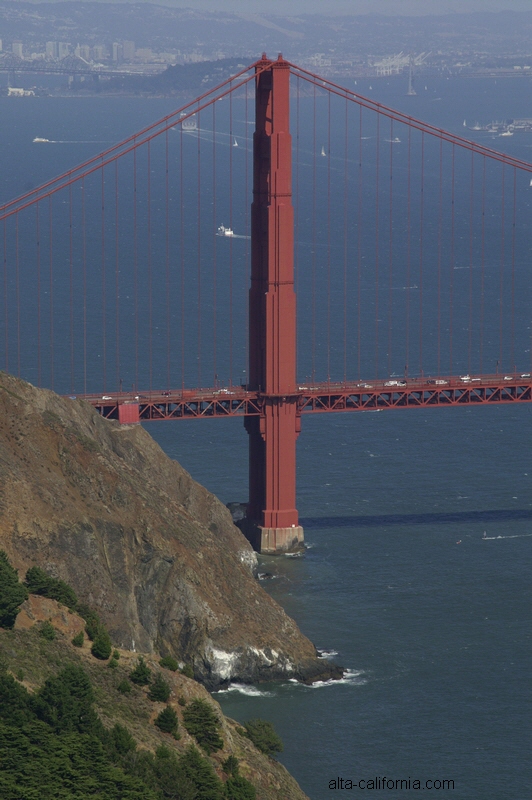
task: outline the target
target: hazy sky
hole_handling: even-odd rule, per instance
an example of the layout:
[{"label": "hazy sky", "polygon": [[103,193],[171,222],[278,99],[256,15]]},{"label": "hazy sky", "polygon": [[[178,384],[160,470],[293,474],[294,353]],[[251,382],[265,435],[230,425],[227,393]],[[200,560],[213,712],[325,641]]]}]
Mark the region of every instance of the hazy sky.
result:
[{"label": "hazy sky", "polygon": [[350,14],[373,13],[398,14],[439,14],[478,11],[499,11],[503,10],[532,11],[532,0],[188,0],[173,1],[172,5],[206,9],[262,13],[297,14],[306,13],[335,13]]}]

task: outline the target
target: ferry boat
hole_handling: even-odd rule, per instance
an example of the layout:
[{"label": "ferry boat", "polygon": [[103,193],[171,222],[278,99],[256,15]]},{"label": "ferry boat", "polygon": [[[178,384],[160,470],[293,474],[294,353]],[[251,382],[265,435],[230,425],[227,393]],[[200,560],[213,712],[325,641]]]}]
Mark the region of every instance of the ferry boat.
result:
[{"label": "ferry boat", "polygon": [[231,228],[227,227],[226,228],[223,224],[219,226],[217,231],[217,235],[221,236],[232,237],[234,236],[234,232]]}]

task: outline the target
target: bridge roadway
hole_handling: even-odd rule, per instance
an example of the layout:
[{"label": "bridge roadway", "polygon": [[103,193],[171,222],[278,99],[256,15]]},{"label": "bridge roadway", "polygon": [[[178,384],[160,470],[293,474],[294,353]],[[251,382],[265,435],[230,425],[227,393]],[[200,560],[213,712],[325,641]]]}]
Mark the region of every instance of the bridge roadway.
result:
[{"label": "bridge roadway", "polygon": [[[370,380],[353,383],[330,382],[300,385],[290,398],[297,403],[299,413],[322,413],[356,411],[378,411],[395,408],[445,407],[532,402],[532,380],[530,372],[514,374],[457,376],[436,378],[422,377],[403,379]],[[192,418],[260,416],[264,405],[273,398],[256,391],[250,391],[244,386],[234,386],[227,388],[183,389],[130,393],[88,394],[75,396],[89,402],[103,417],[119,420],[124,423]]]}]

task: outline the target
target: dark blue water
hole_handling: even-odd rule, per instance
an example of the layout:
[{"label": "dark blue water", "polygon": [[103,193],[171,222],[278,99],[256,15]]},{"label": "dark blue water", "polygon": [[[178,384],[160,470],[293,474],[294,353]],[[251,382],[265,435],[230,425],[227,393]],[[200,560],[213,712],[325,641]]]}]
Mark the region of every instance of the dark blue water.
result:
[{"label": "dark blue water", "polygon": [[[473,800],[525,800],[531,797],[530,736],[530,549],[532,545],[532,470],[529,463],[531,407],[439,409],[305,417],[298,445],[298,505],[309,549],[303,558],[262,559],[265,569],[276,576],[263,584],[319,647],[337,651],[337,660],[349,670],[343,683],[310,688],[292,684],[233,690],[217,695],[227,714],[241,721],[257,715],[272,720],[286,745],[281,758],[313,800],[330,798],[329,781],[339,778],[366,781],[375,777],[424,781],[454,780],[455,791],[438,791],[439,796]],[[98,151],[97,140],[120,138],[173,108],[166,100],[50,99],[18,100],[1,99],[0,134],[3,152],[13,154],[2,175],[2,194],[5,199]],[[147,428],[164,449],[224,501],[247,499],[247,439],[239,420],[205,420],[153,424]],[[441,126],[462,133],[462,123],[530,115],[528,84],[517,80],[503,83],[455,80],[419,88],[417,98],[404,97],[404,84],[374,82],[358,88]],[[37,148],[31,143],[34,136],[94,143]],[[522,159],[532,152],[531,137],[503,143]],[[418,797],[418,791],[388,791],[388,797]],[[530,269],[530,250],[519,254],[525,269]]]}]

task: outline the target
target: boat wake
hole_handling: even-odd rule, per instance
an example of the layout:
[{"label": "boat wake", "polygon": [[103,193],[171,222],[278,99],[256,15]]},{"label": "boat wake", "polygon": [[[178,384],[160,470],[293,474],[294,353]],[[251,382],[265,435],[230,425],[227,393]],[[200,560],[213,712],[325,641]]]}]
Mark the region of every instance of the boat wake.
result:
[{"label": "boat wake", "polygon": [[230,683],[226,689],[219,690],[218,694],[237,693],[247,696],[254,697],[268,697],[272,696],[272,692],[259,690],[256,686],[237,683]]},{"label": "boat wake", "polygon": [[482,540],[498,540],[503,539],[520,538],[531,537],[532,533],[527,534],[505,535],[492,536],[488,536],[484,535]]}]

